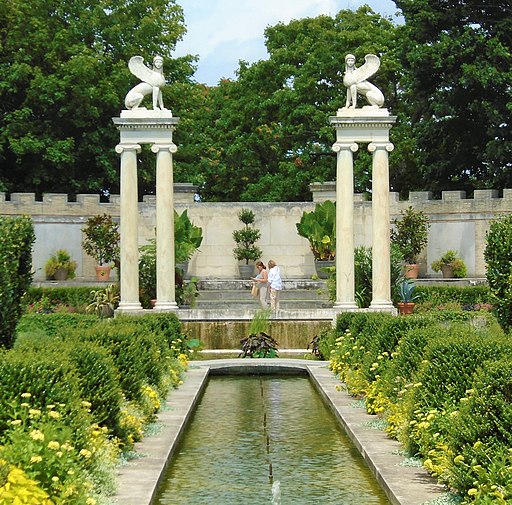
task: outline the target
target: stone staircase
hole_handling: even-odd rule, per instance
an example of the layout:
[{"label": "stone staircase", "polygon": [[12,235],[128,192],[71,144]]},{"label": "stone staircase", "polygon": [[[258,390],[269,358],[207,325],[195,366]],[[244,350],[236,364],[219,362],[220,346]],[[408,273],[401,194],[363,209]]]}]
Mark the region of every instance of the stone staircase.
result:
[{"label": "stone staircase", "polygon": [[[259,307],[259,301],[251,296],[252,281],[234,280],[202,280],[198,281],[199,294],[196,305],[197,309],[225,310],[230,309],[254,309]],[[280,309],[288,310],[307,309],[323,309],[332,307],[332,303],[329,302],[326,281],[305,279],[284,280],[284,287],[280,294]]]}]

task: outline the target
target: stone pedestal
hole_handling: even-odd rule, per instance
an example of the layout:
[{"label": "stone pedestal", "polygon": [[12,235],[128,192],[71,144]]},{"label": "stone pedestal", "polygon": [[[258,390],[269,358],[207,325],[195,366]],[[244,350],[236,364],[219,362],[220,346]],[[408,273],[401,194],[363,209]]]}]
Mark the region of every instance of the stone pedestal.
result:
[{"label": "stone pedestal", "polygon": [[180,118],[173,118],[169,110],[149,110],[142,108],[122,111],[121,116],[112,120],[120,132],[120,143],[115,149],[121,156],[120,220],[121,248],[121,268],[120,275],[121,291],[119,312],[130,312],[140,310],[138,273],[138,223],[137,154],[141,144],[152,144],[152,150],[156,155],[156,168],[157,234],[156,238],[157,258],[157,299],[154,310],[163,311],[173,311],[178,309],[175,298],[175,282],[173,175],[173,164],[172,155],[177,149],[172,140],[172,134]]},{"label": "stone pedestal", "polygon": [[337,296],[334,308],[343,311],[351,311],[357,308],[355,300],[354,257],[353,192],[353,152],[356,152],[358,143],[367,143],[369,151],[373,153],[372,170],[373,185],[372,190],[372,267],[373,271],[372,282],[372,299],[370,310],[394,312],[391,300],[390,270],[389,187],[389,173],[388,154],[394,147],[389,141],[389,131],[396,120],[396,116],[391,116],[386,109],[364,107],[360,109],[339,109],[337,115],[330,118],[330,123],[336,130],[336,142],[332,149],[338,153],[337,163],[336,206],[336,226],[337,230],[336,251],[336,274]]}]

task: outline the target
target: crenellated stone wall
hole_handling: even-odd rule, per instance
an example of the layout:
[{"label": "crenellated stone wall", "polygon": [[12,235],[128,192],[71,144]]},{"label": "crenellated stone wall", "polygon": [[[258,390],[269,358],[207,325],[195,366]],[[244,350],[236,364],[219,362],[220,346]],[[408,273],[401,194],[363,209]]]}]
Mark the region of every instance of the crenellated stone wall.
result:
[{"label": "crenellated stone wall", "polygon": [[[189,274],[202,278],[218,279],[238,277],[238,265],[232,254],[235,244],[232,237],[232,231],[244,225],[238,219],[237,214],[243,208],[250,208],[256,215],[255,226],[262,232],[258,245],[263,251],[263,260],[274,259],[280,266],[284,278],[308,278],[315,274],[313,258],[307,240],[298,235],[295,226],[304,211],[313,210],[315,203],[328,199],[335,200],[335,183],[312,184],[313,202],[201,203],[194,200],[196,189],[192,184],[174,184],[176,210],[181,213],[186,208],[192,222],[203,229],[203,244],[189,263]],[[504,189],[501,198],[497,190],[476,190],[472,199],[460,191],[444,191],[440,200],[433,200],[431,192],[410,192],[408,201],[399,201],[397,193],[390,193],[391,219],[398,217],[409,205],[428,214],[431,223],[428,246],[420,258],[420,275],[430,277],[440,276],[430,269],[430,264],[448,249],[458,250],[468,266],[468,277],[485,277],[485,265],[483,254],[489,222],[498,215],[512,213],[512,189]],[[111,195],[107,202],[101,202],[98,195],[78,194],[75,201],[69,201],[66,194],[45,194],[39,202],[33,193],[12,193],[9,197],[0,192],[0,215],[30,215],[34,221],[36,236],[33,257],[35,280],[44,280],[44,265],[49,256],[57,249],[63,248],[68,250],[77,263],[77,278],[94,279],[94,260],[83,253],[81,245],[81,229],[87,219],[93,215],[107,213],[119,220],[119,195]],[[371,244],[372,226],[371,202],[364,199],[362,195],[354,195],[355,246]],[[156,211],[154,195],[146,195],[139,204],[139,241],[141,245],[154,235]]]}]

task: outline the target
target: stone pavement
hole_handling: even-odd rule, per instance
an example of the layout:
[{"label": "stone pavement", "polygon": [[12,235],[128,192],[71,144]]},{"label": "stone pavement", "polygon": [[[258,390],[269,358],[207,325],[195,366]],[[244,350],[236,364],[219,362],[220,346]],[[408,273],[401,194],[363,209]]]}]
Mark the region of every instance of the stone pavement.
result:
[{"label": "stone pavement", "polygon": [[184,384],[177,389],[171,391],[158,417],[161,430],[157,434],[146,437],[135,447],[140,456],[120,468],[118,474],[118,493],[113,499],[118,505],[150,505],[156,493],[160,478],[178,445],[179,439],[207,382],[209,374],[232,373],[292,373],[300,371],[309,373],[311,379],[366,462],[393,505],[421,505],[444,495],[447,491],[427,474],[423,468],[404,465],[405,459],[400,453],[400,443],[388,438],[384,432],[371,427],[368,422],[377,418],[366,413],[348,393],[336,389],[342,384],[327,367],[328,362],[280,358],[276,359],[224,359],[204,361],[190,361]]}]

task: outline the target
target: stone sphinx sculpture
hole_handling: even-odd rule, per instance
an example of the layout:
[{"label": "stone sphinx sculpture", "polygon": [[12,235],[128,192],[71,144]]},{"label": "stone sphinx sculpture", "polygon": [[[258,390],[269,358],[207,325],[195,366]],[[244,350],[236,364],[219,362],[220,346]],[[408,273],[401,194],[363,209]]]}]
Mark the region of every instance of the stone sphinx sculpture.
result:
[{"label": "stone sphinx sculpture", "polygon": [[152,104],[154,110],[166,110],[163,103],[162,89],[165,84],[165,79],[163,73],[163,58],[160,56],[155,56],[153,60],[153,68],[151,69],[146,66],[141,56],[135,56],[129,59],[128,66],[132,74],[139,78],[142,82],[138,84],[129,91],[125,98],[125,105],[127,109],[146,109],[139,106],[146,95],[152,95]]},{"label": "stone sphinx sculpture", "polygon": [[371,54],[365,55],[365,63],[357,69],[355,66],[356,57],[351,54],[347,54],[345,58],[345,72],[343,82],[347,89],[347,95],[345,109],[355,109],[357,104],[357,95],[359,94],[365,97],[370,105],[364,107],[379,108],[384,104],[384,97],[380,89],[373,84],[367,81],[368,78],[375,74],[380,66],[380,59],[375,55]]}]

